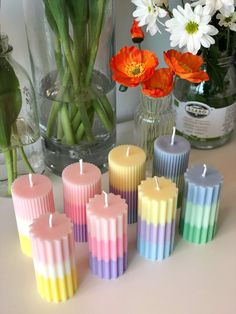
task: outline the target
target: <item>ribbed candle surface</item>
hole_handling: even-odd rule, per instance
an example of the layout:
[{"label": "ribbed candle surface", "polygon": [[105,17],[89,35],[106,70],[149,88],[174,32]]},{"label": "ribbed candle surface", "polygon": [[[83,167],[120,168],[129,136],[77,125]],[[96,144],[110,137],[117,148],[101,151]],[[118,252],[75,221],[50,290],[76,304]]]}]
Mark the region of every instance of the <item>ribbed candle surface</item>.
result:
[{"label": "ribbed candle surface", "polygon": [[29,234],[29,226],[32,224],[33,220],[37,218],[41,215],[50,212],[55,212],[55,207],[53,195],[53,189],[52,184],[48,177],[43,175],[35,174],[32,177],[32,187],[30,184],[29,175],[25,175],[20,177],[15,180],[12,186],[12,196],[17,225],[21,247],[22,252],[26,255],[30,257],[32,256],[32,248],[30,239]]},{"label": "ribbed candle surface", "polygon": [[[64,214],[55,213],[51,215],[47,214],[41,216],[37,219],[34,222],[31,226],[30,233],[33,250],[33,261],[35,270],[36,282],[38,291],[41,297],[47,301],[52,302],[58,302],[65,301],[74,295],[77,289],[77,281],[75,257],[75,247],[73,231],[73,226],[69,218]],[[50,218],[51,220],[51,226],[50,223]]]},{"label": "ribbed candle surface", "polygon": [[158,176],[163,176],[170,179],[175,182],[179,190],[179,201],[181,203],[184,186],[184,174],[188,166],[190,150],[191,149],[190,144],[186,139],[180,136],[175,136],[172,144],[171,141],[173,136],[168,135],[166,136],[162,136],[157,139],[154,144],[154,153],[153,172],[153,176],[157,175]]},{"label": "ribbed candle surface", "polygon": [[90,256],[90,267],[93,274],[104,279],[113,279],[118,277],[123,274],[127,267],[127,210],[128,208],[126,202],[120,196],[112,194],[108,194],[108,207],[105,206],[105,195],[97,195],[88,202],[87,209],[88,239]]},{"label": "ribbed candle surface", "polygon": [[162,177],[160,178],[149,178],[146,180],[141,182],[138,192],[138,226],[137,245],[139,254],[149,260],[161,260],[167,257],[172,253],[174,244],[176,214],[178,190],[175,183],[168,179]]},{"label": "ribbed candle surface", "polygon": [[219,208],[219,203],[222,181],[223,183],[223,176],[218,171],[210,167],[207,166],[205,176],[203,175],[204,171],[204,165],[198,165],[189,169],[184,176],[185,180],[185,184],[183,205],[181,210],[180,225],[180,233],[183,237],[187,241],[199,244],[206,243],[214,238],[216,232],[216,228]]},{"label": "ribbed candle surface", "polygon": [[128,207],[128,223],[131,224],[137,222],[137,209],[138,187],[141,181],[145,178],[146,164],[146,155],[144,151],[140,148],[136,146],[128,145],[123,145],[115,147],[110,153],[108,157],[109,165],[109,184],[110,192],[119,195],[127,201]]},{"label": "ribbed candle surface", "polygon": [[82,163],[82,167],[83,169],[81,174],[81,163],[75,163],[65,168],[62,174],[63,185],[64,195],[64,211],[71,220],[73,224],[75,241],[80,242],[87,242],[87,234],[86,211],[86,205],[90,198],[94,197],[95,194],[101,194],[101,173],[98,167],[92,164],[88,163]]}]

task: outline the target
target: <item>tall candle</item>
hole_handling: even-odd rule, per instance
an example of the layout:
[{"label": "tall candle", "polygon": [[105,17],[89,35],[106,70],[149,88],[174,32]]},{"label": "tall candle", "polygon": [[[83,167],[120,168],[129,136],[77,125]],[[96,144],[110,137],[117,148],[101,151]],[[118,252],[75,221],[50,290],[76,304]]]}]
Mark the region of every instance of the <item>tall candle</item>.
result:
[{"label": "tall candle", "polygon": [[62,174],[63,185],[64,195],[64,211],[71,220],[73,224],[74,231],[75,241],[80,242],[87,242],[87,234],[86,211],[86,205],[90,198],[94,197],[95,194],[101,194],[101,173],[98,167],[94,165],[89,163],[84,163],[81,159],[80,162],[72,164],[65,168]]},{"label": "tall candle", "polygon": [[55,213],[53,214],[45,214],[36,219],[32,225],[31,224],[30,234],[32,242],[33,252],[33,259],[37,288],[38,292],[42,298],[50,302],[56,302],[65,301],[74,295],[77,289],[77,281],[75,257],[75,247],[72,224],[69,218],[64,214]]},{"label": "tall candle", "polygon": [[110,152],[108,157],[109,165],[109,182],[110,192],[120,195],[125,199],[128,205],[128,223],[131,224],[137,222],[137,208],[138,186],[145,177],[146,159],[146,155],[144,151],[140,148],[136,146],[128,145],[122,145],[116,147]]},{"label": "tall candle", "polygon": [[216,228],[218,215],[221,188],[223,181],[223,176],[218,171],[211,167],[207,167],[206,165],[195,165],[187,171],[184,177],[185,179],[185,186],[184,197],[180,220],[180,233],[183,237],[187,241],[199,244],[206,243],[214,238],[216,232]]},{"label": "tall candle", "polygon": [[117,195],[104,193],[103,195],[97,195],[88,202],[87,209],[88,238],[90,257],[90,266],[92,273],[101,278],[108,279],[113,279],[118,277],[123,274],[127,267],[127,203]]},{"label": "tall candle", "polygon": [[37,174],[24,175],[20,177],[15,180],[12,186],[12,196],[20,242],[22,252],[26,255],[30,257],[32,256],[32,249],[29,234],[29,227],[33,221],[41,215],[48,212],[54,212],[55,208],[52,183],[46,176]]},{"label": "tall candle", "polygon": [[155,141],[154,146],[154,155],[153,172],[153,176],[163,176],[170,179],[176,183],[179,190],[179,204],[181,204],[182,197],[184,186],[184,174],[188,166],[190,150],[190,143],[184,138],[180,136],[175,136],[175,129],[174,127],[172,137],[171,135],[161,136]]},{"label": "tall candle", "polygon": [[172,253],[174,245],[176,214],[178,190],[175,183],[170,180],[163,177],[160,178],[154,177],[141,182],[139,187],[138,202],[138,230],[137,243],[139,254],[149,260],[161,260],[167,257]]}]

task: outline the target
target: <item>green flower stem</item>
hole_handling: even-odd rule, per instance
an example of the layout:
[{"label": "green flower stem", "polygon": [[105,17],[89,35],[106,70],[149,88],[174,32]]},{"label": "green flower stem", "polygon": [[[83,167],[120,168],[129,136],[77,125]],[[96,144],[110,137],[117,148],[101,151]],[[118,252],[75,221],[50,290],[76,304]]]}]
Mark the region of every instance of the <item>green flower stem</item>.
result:
[{"label": "green flower stem", "polygon": [[99,100],[102,104],[104,109],[109,117],[109,118],[113,125],[115,125],[115,115],[111,105],[106,95],[104,95],[99,97]]},{"label": "green flower stem", "polygon": [[69,117],[67,108],[66,104],[63,104],[60,110],[61,116],[61,121],[62,125],[66,140],[66,143],[69,145],[74,145],[75,143],[74,135],[73,132],[71,124]]},{"label": "green flower stem", "polygon": [[19,150],[20,155],[24,163],[26,168],[29,173],[34,173],[34,171],[30,163],[24,150],[23,146],[19,146],[18,150]]},{"label": "green flower stem", "polygon": [[[96,59],[99,43],[101,33],[104,19],[105,12],[106,0],[97,0],[95,4],[92,0],[92,3],[90,3],[90,37],[91,35],[90,50],[89,61],[87,73],[85,83],[86,81],[86,86],[90,85],[92,77],[93,70]],[[93,27],[91,25],[92,23]]]},{"label": "green flower stem", "polygon": [[64,134],[61,121],[61,116],[59,111],[57,119],[57,139],[61,140],[62,139]]},{"label": "green flower stem", "polygon": [[13,148],[12,151],[12,157],[13,169],[13,173],[14,181],[17,177],[17,152],[16,148]]},{"label": "green flower stem", "polygon": [[10,149],[7,149],[4,153],[6,167],[8,180],[8,195],[11,195],[11,187],[14,180],[13,166],[12,153]]},{"label": "green flower stem", "polygon": [[109,119],[106,112],[103,108],[100,102],[100,105],[98,101],[99,100],[94,100],[92,103],[95,111],[102,123],[105,129],[109,132],[111,132],[113,129],[113,124]]},{"label": "green flower stem", "polygon": [[52,137],[53,131],[55,125],[55,121],[57,116],[58,111],[60,110],[61,104],[59,101],[64,95],[66,91],[68,83],[69,83],[70,76],[70,72],[68,71],[66,71],[62,81],[62,86],[59,92],[57,97],[58,101],[53,101],[48,120],[47,127],[46,135],[48,138]]}]

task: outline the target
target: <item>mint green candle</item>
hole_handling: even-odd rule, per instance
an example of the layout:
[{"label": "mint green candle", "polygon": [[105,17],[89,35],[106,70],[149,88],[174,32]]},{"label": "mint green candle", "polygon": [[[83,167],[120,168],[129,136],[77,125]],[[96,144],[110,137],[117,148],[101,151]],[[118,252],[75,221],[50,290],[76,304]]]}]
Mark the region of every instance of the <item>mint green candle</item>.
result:
[{"label": "mint green candle", "polygon": [[199,244],[206,243],[212,240],[215,236],[219,207],[220,193],[223,180],[223,176],[215,169],[204,165],[197,165],[187,170],[184,176],[185,185],[183,203],[181,211],[179,228],[181,236],[187,241]]}]

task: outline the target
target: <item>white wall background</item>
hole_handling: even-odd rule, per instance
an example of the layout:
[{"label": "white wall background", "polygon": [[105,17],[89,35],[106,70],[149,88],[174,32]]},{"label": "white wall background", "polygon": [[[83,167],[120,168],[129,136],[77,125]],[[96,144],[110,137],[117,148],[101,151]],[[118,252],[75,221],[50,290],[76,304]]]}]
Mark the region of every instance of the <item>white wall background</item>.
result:
[{"label": "white wall background", "polygon": [[[29,59],[25,34],[23,13],[21,0],[2,0],[2,5],[0,18],[1,28],[3,32],[7,33],[14,48],[13,55],[16,60],[27,69],[30,69]],[[125,45],[131,45],[131,42],[129,32],[132,22],[132,13],[135,7],[131,2],[131,0],[116,0],[116,49],[118,50]],[[135,109],[139,101],[139,93],[138,89],[131,89],[124,93],[117,92],[117,112],[119,120],[127,120],[132,118]],[[161,65],[162,63],[162,51],[169,49],[168,33],[164,32],[162,33],[164,34],[151,37],[147,35],[145,39],[145,47],[156,52],[159,57]],[[175,6],[179,3],[181,3],[181,0],[171,0],[172,4]]]}]

